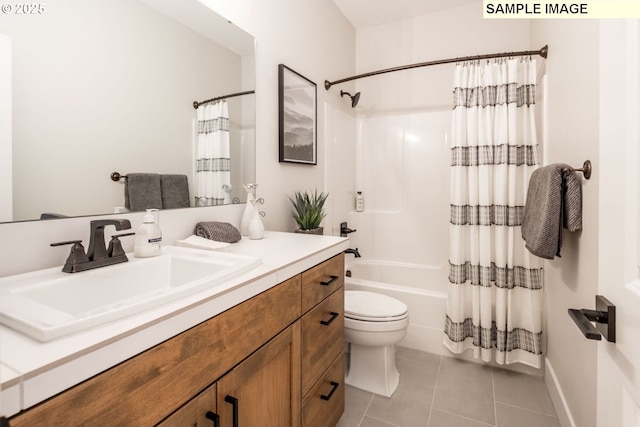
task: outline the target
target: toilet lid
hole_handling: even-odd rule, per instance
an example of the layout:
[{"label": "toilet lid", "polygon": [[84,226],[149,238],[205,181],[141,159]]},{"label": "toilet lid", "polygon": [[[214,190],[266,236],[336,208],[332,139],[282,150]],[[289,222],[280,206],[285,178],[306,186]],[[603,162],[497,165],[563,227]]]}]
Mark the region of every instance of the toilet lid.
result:
[{"label": "toilet lid", "polygon": [[376,293],[364,291],[345,291],[345,316],[353,318],[374,321],[394,320],[402,317],[406,317],[408,310],[406,304],[394,298],[384,295]]}]

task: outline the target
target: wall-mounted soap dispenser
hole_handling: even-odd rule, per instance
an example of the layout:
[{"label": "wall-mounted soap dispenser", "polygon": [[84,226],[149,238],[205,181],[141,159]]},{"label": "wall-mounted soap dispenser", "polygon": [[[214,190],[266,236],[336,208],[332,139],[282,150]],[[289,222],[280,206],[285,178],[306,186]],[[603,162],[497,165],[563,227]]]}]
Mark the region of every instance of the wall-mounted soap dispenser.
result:
[{"label": "wall-mounted soap dispenser", "polygon": [[355,198],[355,207],[357,212],[363,212],[364,210],[364,197],[362,193],[362,191],[358,191]]}]

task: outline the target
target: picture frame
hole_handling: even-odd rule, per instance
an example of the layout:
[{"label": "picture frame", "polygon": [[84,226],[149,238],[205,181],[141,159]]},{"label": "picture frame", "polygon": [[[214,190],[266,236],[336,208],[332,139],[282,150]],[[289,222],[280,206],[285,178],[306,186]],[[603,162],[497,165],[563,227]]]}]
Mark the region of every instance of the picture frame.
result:
[{"label": "picture frame", "polygon": [[308,164],[317,165],[317,88],[316,84],[283,64],[279,64],[279,161],[284,162]]}]

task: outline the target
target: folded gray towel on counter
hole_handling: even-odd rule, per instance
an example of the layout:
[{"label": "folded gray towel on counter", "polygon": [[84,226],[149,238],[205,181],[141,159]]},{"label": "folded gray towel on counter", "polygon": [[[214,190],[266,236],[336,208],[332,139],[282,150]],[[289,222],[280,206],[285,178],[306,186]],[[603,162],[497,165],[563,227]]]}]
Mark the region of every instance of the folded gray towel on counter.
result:
[{"label": "folded gray towel on counter", "polygon": [[124,190],[125,194],[125,207],[132,211],[141,211],[153,208],[158,209],[162,209],[162,200],[160,175],[152,173],[128,173],[126,178]]},{"label": "folded gray towel on counter", "polygon": [[160,174],[161,186],[162,209],[182,208],[190,206],[188,183],[188,179],[186,175]]},{"label": "folded gray towel on counter", "polygon": [[197,236],[203,237],[208,239],[221,242],[232,243],[239,241],[242,237],[238,229],[229,223],[213,221],[207,221],[203,222],[198,222],[195,227],[194,234]]},{"label": "folded gray towel on counter", "polygon": [[[559,256],[562,244],[562,226],[571,231],[576,231],[582,228],[582,188],[581,183],[573,168],[565,164],[554,164],[537,169],[532,173],[529,185],[521,230],[522,236],[526,243],[526,247],[533,255],[552,260],[555,256]],[[570,170],[566,175],[562,170],[566,168]]]}]

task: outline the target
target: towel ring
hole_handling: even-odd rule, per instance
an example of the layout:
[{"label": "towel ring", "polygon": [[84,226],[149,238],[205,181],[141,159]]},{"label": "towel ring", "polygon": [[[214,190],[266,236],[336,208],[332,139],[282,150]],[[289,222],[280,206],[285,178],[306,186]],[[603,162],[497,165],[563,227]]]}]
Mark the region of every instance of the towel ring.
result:
[{"label": "towel ring", "polygon": [[[585,179],[590,179],[592,171],[592,164],[590,160],[586,160],[583,164],[583,167],[579,169],[574,169],[575,172],[582,172]],[[572,170],[568,168],[564,168],[563,171],[564,173],[568,173]]]}]

